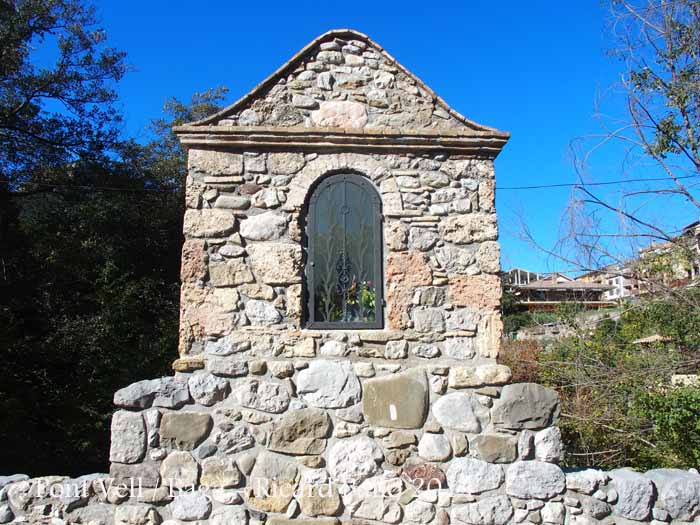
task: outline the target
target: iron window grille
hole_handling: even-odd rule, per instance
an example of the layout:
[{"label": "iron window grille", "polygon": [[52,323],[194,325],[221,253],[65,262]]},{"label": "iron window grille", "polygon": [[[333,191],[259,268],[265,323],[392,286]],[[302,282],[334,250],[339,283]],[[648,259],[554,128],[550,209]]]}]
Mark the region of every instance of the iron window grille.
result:
[{"label": "iron window grille", "polygon": [[305,273],[305,290],[306,298],[305,327],[320,329],[375,329],[383,327],[382,219],[380,196],[369,180],[358,174],[336,174],[325,178],[313,191],[308,206],[306,230],[307,258]]}]

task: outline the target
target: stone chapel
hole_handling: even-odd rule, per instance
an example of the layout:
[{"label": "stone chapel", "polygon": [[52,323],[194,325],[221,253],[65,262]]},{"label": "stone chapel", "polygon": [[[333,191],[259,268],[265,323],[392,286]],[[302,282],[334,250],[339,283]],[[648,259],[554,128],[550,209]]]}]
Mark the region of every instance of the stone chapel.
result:
[{"label": "stone chapel", "polygon": [[[89,497],[55,503],[70,523],[130,525],[383,525],[464,525],[629,523],[656,520],[692,520],[700,511],[700,501],[675,496],[688,482],[700,492],[700,477],[643,475],[630,470],[563,472],[557,393],[536,384],[511,384],[511,370],[497,362],[502,333],[500,273],[494,162],[510,135],[464,118],[367,35],[343,28],[316,38],[238,102],[210,117],[174,129],[188,152],[179,350],[172,377],[142,380],[115,393],[109,478],[114,485],[101,496],[94,476]],[[7,490],[14,513],[28,515],[35,479],[12,483]]]}]

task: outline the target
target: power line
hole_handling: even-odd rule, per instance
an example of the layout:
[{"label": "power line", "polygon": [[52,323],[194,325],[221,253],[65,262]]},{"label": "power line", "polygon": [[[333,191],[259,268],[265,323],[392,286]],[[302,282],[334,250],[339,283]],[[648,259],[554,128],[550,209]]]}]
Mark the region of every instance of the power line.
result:
[{"label": "power line", "polygon": [[[638,182],[673,181],[668,177],[661,177],[659,178],[649,178],[629,179],[612,181],[585,183],[564,183],[543,185],[503,187],[499,186],[496,187],[497,190],[523,190],[540,189],[564,187],[576,187],[599,186],[622,184],[634,182]],[[699,175],[678,176],[676,179],[685,179],[698,177]]]}]

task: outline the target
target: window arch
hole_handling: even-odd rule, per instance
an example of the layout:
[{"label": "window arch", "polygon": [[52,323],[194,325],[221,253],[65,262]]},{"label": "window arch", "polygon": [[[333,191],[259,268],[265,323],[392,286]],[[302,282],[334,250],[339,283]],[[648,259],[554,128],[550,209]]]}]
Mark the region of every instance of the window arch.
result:
[{"label": "window arch", "polygon": [[306,226],[307,256],[305,283],[307,298],[305,316],[307,328],[331,328],[344,329],[383,328],[382,232],[381,201],[378,193],[369,180],[357,174],[341,173],[324,178],[313,191],[309,200]]}]

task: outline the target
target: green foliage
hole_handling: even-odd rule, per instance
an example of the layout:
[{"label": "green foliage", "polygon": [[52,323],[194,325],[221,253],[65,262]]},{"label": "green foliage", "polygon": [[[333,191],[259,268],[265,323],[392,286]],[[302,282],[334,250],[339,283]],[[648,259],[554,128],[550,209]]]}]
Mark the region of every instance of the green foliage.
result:
[{"label": "green foliage", "polygon": [[[681,373],[698,373],[700,369],[700,348],[697,343],[697,324],[700,320],[700,310],[687,306],[696,300],[698,292],[690,289],[664,300],[658,299],[636,305],[628,305],[618,320],[611,317],[600,319],[592,330],[579,321],[582,317],[574,315],[575,309],[567,307],[560,310],[560,322],[565,322],[574,328],[576,335],[552,342],[536,350],[513,341],[507,358],[519,380],[535,381],[556,388],[562,398],[562,417],[560,424],[568,450],[567,465],[612,468],[632,464],[640,468],[671,467],[687,468],[696,466],[700,447],[698,425],[700,389],[678,389],[671,386],[671,376]],[[651,345],[634,344],[636,339],[655,334],[665,335],[670,339]]]},{"label": "green foliage", "polygon": [[93,9],[76,0],[18,0],[0,3],[0,152],[0,180],[17,186],[29,180],[41,181],[43,172],[77,159],[99,159],[116,141],[118,116],[113,106],[116,99],[114,85],[127,71],[124,53],[107,47],[105,33],[96,23]]},{"label": "green foliage", "polygon": [[632,410],[642,419],[649,421],[651,428],[651,439],[658,447],[658,455],[663,458],[667,458],[664,463],[669,466],[680,465],[700,465],[700,388],[687,386],[659,391],[654,391],[643,394],[633,402]]},{"label": "green foliage", "polygon": [[[225,87],[194,95],[191,105],[172,99],[165,105],[166,116],[153,124],[153,139],[145,145],[117,137],[118,116],[112,106],[116,96],[111,85],[125,73],[124,54],[105,47],[104,33],[95,26],[92,9],[75,0],[0,2],[0,241],[0,346],[3,352],[3,372],[0,377],[0,471],[36,475],[60,473],[77,475],[107,469],[113,391],[133,382],[170,373],[170,364],[177,355],[179,276],[183,206],[182,182],[186,173],[185,156],[169,127],[219,110]],[[51,67],[38,67],[33,57],[36,47],[55,46],[57,59]]]}]

